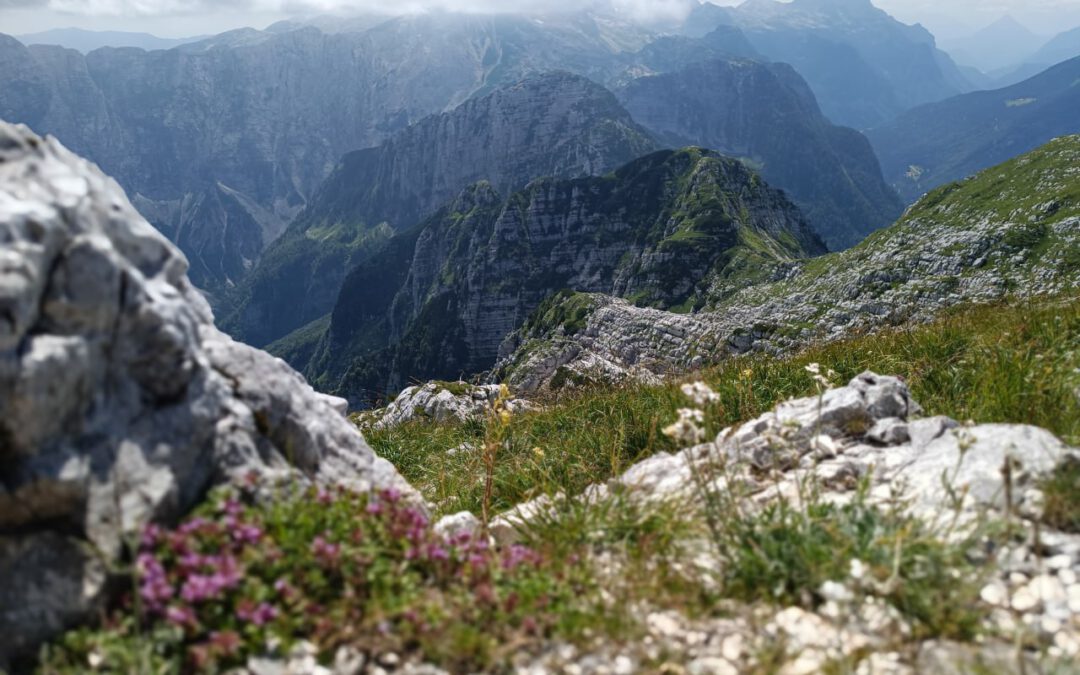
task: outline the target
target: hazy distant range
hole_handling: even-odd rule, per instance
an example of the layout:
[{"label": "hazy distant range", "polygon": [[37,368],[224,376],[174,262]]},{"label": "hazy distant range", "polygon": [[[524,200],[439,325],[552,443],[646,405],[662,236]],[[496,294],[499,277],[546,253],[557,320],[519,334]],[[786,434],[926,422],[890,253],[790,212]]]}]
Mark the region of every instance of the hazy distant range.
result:
[{"label": "hazy distant range", "polygon": [[168,49],[181,45],[205,39],[206,36],[199,36],[171,39],[158,37],[148,33],[113,31],[93,31],[76,28],[63,28],[16,36],[19,41],[27,45],[35,44],[56,45],[86,53],[102,47],[133,47],[149,50]]}]

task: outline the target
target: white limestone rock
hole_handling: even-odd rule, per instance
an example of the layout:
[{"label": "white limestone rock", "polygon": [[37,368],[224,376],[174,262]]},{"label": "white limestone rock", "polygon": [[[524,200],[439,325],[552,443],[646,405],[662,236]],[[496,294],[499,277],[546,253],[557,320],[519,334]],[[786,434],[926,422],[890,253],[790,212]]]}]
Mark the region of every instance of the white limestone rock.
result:
[{"label": "white limestone rock", "polygon": [[318,394],[282,361],[236,342],[215,329],[208,304],[186,279],[187,263],[183,255],[136,212],[116,183],[52,139],[41,139],[25,128],[0,123],[0,386],[0,580],[0,665],[88,615],[105,596],[105,567],[120,554],[123,540],[150,522],[177,519],[194,506],[213,485],[253,473],[343,484],[362,490],[392,486],[414,495],[393,467],[375,455],[335,402]]},{"label": "white limestone rock", "polygon": [[[499,385],[471,385],[467,383],[429,382],[423,385],[408,387],[386,408],[366,413],[361,418],[361,424],[376,429],[392,428],[414,420],[422,419],[436,422],[465,421],[482,417],[492,411],[500,393]],[[518,413],[534,409],[532,403],[519,399],[512,399],[503,402],[504,407],[512,413]]]}]

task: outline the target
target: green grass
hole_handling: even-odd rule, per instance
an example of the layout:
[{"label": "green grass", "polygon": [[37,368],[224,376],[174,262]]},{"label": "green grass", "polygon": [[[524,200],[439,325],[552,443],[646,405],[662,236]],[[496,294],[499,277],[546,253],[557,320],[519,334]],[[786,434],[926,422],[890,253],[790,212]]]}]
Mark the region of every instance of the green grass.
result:
[{"label": "green grass", "polygon": [[[961,309],[934,323],[876,333],[816,347],[785,360],[759,356],[732,359],[697,375],[721,394],[709,431],[756,417],[786,398],[813,394],[813,383],[803,366],[816,361],[838,372],[845,381],[867,370],[904,377],[928,413],[946,415],[962,421],[1025,423],[1045,427],[1072,444],[1080,444],[1080,371],[1080,300],[1070,299],[1039,304],[1015,303]],[[658,430],[670,423],[685,403],[676,383],[659,386],[590,387],[551,397],[542,411],[517,416],[495,472],[494,508],[506,508],[542,493],[577,494],[588,485],[616,475],[636,461],[658,452],[676,449]],[[482,464],[479,452],[446,453],[466,442],[481,448],[487,431],[484,420],[441,425],[421,422],[365,434],[374,449],[395,464],[444,513],[468,509],[479,514],[482,497]]]},{"label": "green grass", "polygon": [[[964,545],[946,544],[911,517],[870,508],[860,500],[845,506],[814,502],[800,510],[782,502],[773,504],[751,517],[713,518],[717,524],[716,541],[726,561],[722,568],[723,595],[749,602],[765,601],[780,606],[802,605],[812,609],[822,602],[816,593],[826,581],[842,582],[856,591],[873,583],[876,592],[910,620],[917,639],[942,637],[966,641],[977,636],[986,611],[977,604],[981,573],[968,562]],[[858,561],[866,567],[866,579],[851,581],[851,562]]]},{"label": "green grass", "polygon": [[1051,526],[1060,530],[1080,534],[1080,460],[1073,459],[1065,462],[1040,486],[1044,494],[1044,521]]}]

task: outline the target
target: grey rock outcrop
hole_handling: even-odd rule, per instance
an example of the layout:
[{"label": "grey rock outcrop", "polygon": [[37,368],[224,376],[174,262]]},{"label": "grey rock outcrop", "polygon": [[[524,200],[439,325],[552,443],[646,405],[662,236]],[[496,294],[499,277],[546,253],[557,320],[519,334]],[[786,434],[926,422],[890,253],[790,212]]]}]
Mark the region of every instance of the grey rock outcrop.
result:
[{"label": "grey rock outcrop", "polygon": [[182,254],[136,212],[113,180],[51,139],[38,138],[26,128],[0,123],[0,384],[0,628],[0,664],[86,616],[107,596],[109,578],[128,541],[150,521],[168,521],[186,513],[216,484],[257,474],[268,478],[338,482],[361,490],[392,486],[412,492],[390,464],[376,458],[359,433],[341,413],[341,401],[318,394],[282,361],[233,341],[215,328],[209,306],[186,278],[187,263]]},{"label": "grey rock outcrop", "polygon": [[[481,418],[493,410],[500,396],[501,387],[497,385],[474,386],[463,382],[450,383],[433,381],[422,385],[408,387],[387,407],[362,414],[360,421],[362,426],[377,429],[391,428],[416,420],[429,420],[437,423],[458,422]],[[521,412],[532,408],[534,404],[518,399],[502,400],[502,407],[512,412]]]},{"label": "grey rock outcrop", "polygon": [[[987,575],[980,596],[989,609],[987,637],[969,645],[937,642],[913,634],[905,619],[880,602],[856,574],[824,584],[818,592],[824,603],[811,611],[803,607],[755,608],[752,622],[733,603],[730,618],[697,623],[674,612],[647,615],[646,625],[653,638],[661,641],[671,662],[688,663],[687,672],[747,673],[755,666],[753,645],[770,636],[781,638],[785,653],[782,673],[818,673],[839,659],[865,660],[855,672],[918,673],[974,672],[981,664],[993,672],[1026,672],[1019,659],[1035,661],[1037,649],[1017,650],[1009,638],[1022,629],[1029,645],[1045,651],[1049,662],[1074,663],[1080,652],[1080,535],[1040,524],[1041,483],[1057,468],[1080,460],[1080,449],[1069,447],[1044,429],[1021,425],[964,425],[944,417],[924,417],[903,380],[866,372],[842,387],[822,390],[821,395],[786,402],[756,419],[723,431],[713,440],[677,452],[655,454],[604,484],[593,485],[577,497],[541,496],[495,518],[490,531],[504,545],[517,541],[530,522],[555,517],[568,501],[680,505],[682,518],[703,517],[715,496],[736,501],[732,513],[749,514],[782,502],[798,510],[813,500],[843,505],[861,500],[883,509],[901,509],[950,542],[965,542],[986,523],[1008,518],[1018,527],[1007,545],[987,551]],[[641,663],[649,653],[638,644],[588,656],[570,651],[564,658],[553,649],[542,660],[544,672],[559,672],[568,665],[599,657],[606,665],[620,659]],[[681,570],[698,569],[704,585],[724,562],[712,541],[685,542]],[[896,430],[883,442],[882,429]],[[890,652],[903,642],[909,649]]]}]

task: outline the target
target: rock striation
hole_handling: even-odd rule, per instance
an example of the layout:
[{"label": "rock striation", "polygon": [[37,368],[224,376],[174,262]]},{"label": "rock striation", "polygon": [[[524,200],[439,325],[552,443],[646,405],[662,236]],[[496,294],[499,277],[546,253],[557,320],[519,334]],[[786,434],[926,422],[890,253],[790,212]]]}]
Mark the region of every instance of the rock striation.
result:
[{"label": "rock striation", "polygon": [[[839,339],[857,332],[931,319],[949,308],[966,303],[987,303],[1012,295],[1053,295],[1075,292],[1080,261],[1080,209],[1074,196],[1080,181],[1080,136],[1064,137],[966,181],[938,189],[908,211],[901,220],[853,249],[785,267],[776,279],[721,296],[694,314],[682,315],[635,306],[613,297],[589,296],[565,297],[524,323],[503,345],[496,375],[521,392],[586,381],[611,381],[630,377],[647,380],[747,352],[782,353],[816,341]],[[576,310],[572,326],[564,319],[569,306]]]},{"label": "rock striation", "polygon": [[318,394],[282,361],[232,340],[215,328],[207,303],[188,281],[186,258],[135,211],[116,182],[51,139],[42,139],[23,127],[0,123],[0,390],[0,579],[0,665],[73,623],[87,619],[108,595],[110,578],[128,543],[150,521],[169,521],[186,513],[217,483],[255,477],[342,483],[361,490],[390,486],[412,493],[391,465],[376,457],[344,415],[346,402]]}]

